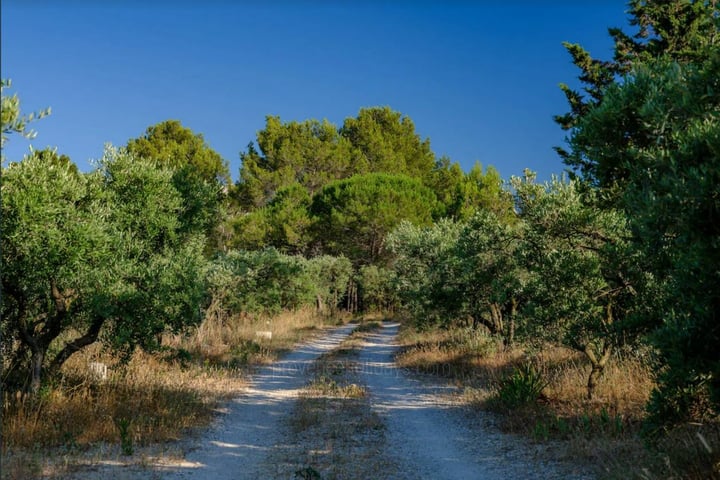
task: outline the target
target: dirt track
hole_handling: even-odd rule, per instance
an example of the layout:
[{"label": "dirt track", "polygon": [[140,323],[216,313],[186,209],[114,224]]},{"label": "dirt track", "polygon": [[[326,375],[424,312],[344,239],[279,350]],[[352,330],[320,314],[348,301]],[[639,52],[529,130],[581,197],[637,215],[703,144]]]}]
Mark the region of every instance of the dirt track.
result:
[{"label": "dirt track", "polygon": [[482,423],[483,412],[472,412],[472,418],[465,409],[452,401],[453,387],[404,373],[394,365],[393,358],[398,347],[393,344],[399,324],[385,324],[381,330],[368,336],[359,358],[363,379],[373,398],[373,406],[385,420],[389,456],[403,474],[398,478],[409,479],[479,479],[488,480],[521,479],[572,479],[593,478],[572,471],[567,467],[542,461],[538,449],[513,436],[506,435]]},{"label": "dirt track", "polygon": [[[374,472],[374,478],[411,479],[593,479],[581,468],[547,462],[542,454],[542,447],[530,445],[521,439],[501,433],[479,412],[470,413],[452,401],[453,388],[433,380],[407,374],[395,366],[393,360],[397,347],[393,342],[398,330],[398,324],[386,323],[381,329],[366,336],[357,358],[358,376],[369,392],[371,407],[381,418],[384,428],[384,445],[372,445],[373,449],[382,460],[377,463],[392,466],[386,470]],[[228,404],[214,425],[198,437],[179,441],[178,455],[147,456],[140,464],[128,465],[107,463],[72,477],[79,479],[167,479],[171,480],[284,478],[288,474],[269,470],[278,449],[287,448],[287,424],[298,394],[308,380],[313,362],[322,354],[335,348],[352,332],[354,324],[333,329],[324,336],[298,348],[282,360],[261,369],[252,378],[252,385],[246,393]]]}]

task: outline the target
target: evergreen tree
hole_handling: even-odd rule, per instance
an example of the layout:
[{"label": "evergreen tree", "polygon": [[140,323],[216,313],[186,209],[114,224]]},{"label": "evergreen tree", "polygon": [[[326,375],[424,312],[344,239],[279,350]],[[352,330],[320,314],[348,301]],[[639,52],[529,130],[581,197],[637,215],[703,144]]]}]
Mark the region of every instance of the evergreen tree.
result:
[{"label": "evergreen tree", "polygon": [[196,134],[176,120],[168,120],[148,128],[143,136],[128,141],[127,149],[130,154],[153,162],[162,167],[173,169],[173,185],[181,193],[183,200],[183,209],[181,216],[183,228],[187,231],[200,231],[212,236],[221,219],[221,212],[225,189],[229,183],[229,176],[227,164],[220,155],[207,145],[202,135]]},{"label": "evergreen tree", "polygon": [[404,176],[378,173],[372,173],[334,182],[325,186],[313,199],[310,210],[313,221],[313,231],[324,252],[337,255],[342,254],[352,260],[355,265],[363,265],[377,263],[385,256],[385,236],[404,219],[418,225],[429,225],[439,207],[434,194],[418,180]]},{"label": "evergreen tree", "polygon": [[430,146],[429,138],[422,140],[415,130],[414,124],[410,118],[387,107],[362,108],[357,117],[346,119],[340,131],[341,135],[349,140],[358,153],[356,169],[361,173],[378,172],[394,174],[401,174],[420,179],[427,183],[435,165],[435,158]]},{"label": "evergreen tree", "polygon": [[[602,102],[606,88],[617,81],[621,76],[631,71],[634,65],[656,58],[665,57],[681,63],[692,63],[701,62],[720,45],[720,12],[715,0],[630,0],[629,5],[630,25],[637,28],[635,35],[629,35],[618,28],[609,28],[609,33],[614,41],[614,57],[611,61],[594,59],[581,45],[565,42],[565,46],[573,58],[573,62],[581,71],[579,79],[583,86],[584,94],[564,84],[560,85],[570,104],[570,112],[555,117],[556,122],[565,130],[572,130],[591,109]],[[581,146],[576,143],[569,152],[559,146],[556,149],[566,163],[594,184],[609,188],[625,179],[627,172],[622,164],[603,165],[602,161],[588,156]],[[633,128],[634,124],[630,123],[623,128]]]},{"label": "evergreen tree", "polygon": [[292,121],[284,124],[278,116],[267,116],[265,129],[258,132],[257,137],[258,151],[253,144],[249,145],[247,151],[241,153],[242,166],[236,194],[241,208],[251,210],[268,204],[279,190],[296,183],[303,186],[311,195],[328,182],[338,179],[346,178],[358,172],[352,161],[353,156],[351,144],[339,134],[337,128],[328,121],[306,120],[302,122]]}]

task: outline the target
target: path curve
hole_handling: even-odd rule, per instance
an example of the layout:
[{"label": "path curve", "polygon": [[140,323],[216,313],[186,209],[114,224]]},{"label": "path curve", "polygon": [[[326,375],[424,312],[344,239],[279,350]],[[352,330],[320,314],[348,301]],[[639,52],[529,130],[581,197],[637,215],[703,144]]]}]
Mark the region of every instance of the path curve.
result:
[{"label": "path curve", "polygon": [[[394,364],[394,357],[399,347],[393,343],[400,325],[396,323],[385,323],[383,328],[367,336],[358,361],[363,380],[371,393],[373,405],[386,421],[388,454],[408,479],[475,479],[490,480],[523,479],[586,479],[593,478],[542,460],[519,438],[502,433],[493,428],[468,427],[466,413],[449,399],[454,387],[424,381],[406,374]],[[483,416],[483,411],[472,415]]]}]

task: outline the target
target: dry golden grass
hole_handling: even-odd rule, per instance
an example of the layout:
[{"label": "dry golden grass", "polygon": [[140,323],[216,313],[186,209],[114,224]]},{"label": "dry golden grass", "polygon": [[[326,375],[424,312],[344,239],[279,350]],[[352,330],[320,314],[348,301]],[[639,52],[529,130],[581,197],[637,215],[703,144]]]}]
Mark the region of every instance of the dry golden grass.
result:
[{"label": "dry golden grass", "polygon": [[[163,341],[164,351],[153,355],[137,351],[128,364],[123,364],[96,345],[72,356],[63,368],[61,377],[43,388],[39,396],[35,397],[18,393],[5,395],[3,399],[2,479],[27,478],[58,475],[72,466],[73,458],[101,442],[118,445],[124,440],[127,446],[141,446],[178,439],[191,428],[205,426],[212,420],[219,403],[238,394],[245,385],[246,368],[258,363],[270,362],[297,343],[321,332],[322,326],[339,321],[307,311],[289,312],[270,318],[242,318],[222,319],[210,316],[190,334],[167,336]],[[102,361],[110,366],[107,381],[95,380],[87,369],[90,361]],[[263,339],[256,336],[256,331],[273,331],[272,339]],[[53,464],[48,459],[55,454],[64,465]],[[120,434],[121,426],[128,427],[125,435]]]},{"label": "dry golden grass", "polygon": [[463,385],[487,388],[520,361],[524,354],[518,350],[500,352],[496,341],[483,334],[466,329],[450,330],[437,329],[419,332],[404,324],[398,340],[402,346],[401,353],[396,357],[397,364],[407,370],[436,375],[457,380]]},{"label": "dry golden grass", "polygon": [[55,446],[68,444],[85,445],[100,441],[115,441],[117,437],[116,419],[126,418],[130,420],[134,439],[140,444],[177,438],[179,431],[205,422],[211,416],[211,409],[217,401],[237,393],[245,384],[237,372],[198,366],[182,367],[178,364],[165,362],[155,356],[137,352],[127,365],[112,367],[107,380],[99,381],[92,378],[87,369],[84,355],[75,355],[65,367],[62,380],[51,388],[45,387],[38,398],[18,393],[4,400],[3,424],[5,448],[39,446]]},{"label": "dry golden grass", "polygon": [[[454,379],[464,390],[462,400],[479,408],[495,410],[499,415],[500,425],[505,430],[523,434],[536,441],[551,439],[560,441],[560,450],[555,450],[557,455],[597,465],[600,477],[612,479],[693,479],[720,478],[720,424],[686,426],[676,430],[651,448],[647,448],[638,433],[645,415],[645,406],[654,385],[650,368],[630,353],[616,356],[606,368],[593,400],[587,400],[587,379],[590,369],[589,363],[581,353],[555,346],[548,346],[540,351],[526,351],[521,348],[502,350],[491,338],[462,329],[419,332],[407,324],[401,331],[402,349],[396,360],[404,368]],[[547,384],[536,404],[510,410],[499,408],[493,400],[499,380],[508,375],[514,368],[529,361]]]},{"label": "dry golden grass", "polygon": [[[279,355],[292,349],[294,345],[320,333],[323,327],[345,323],[351,317],[340,314],[330,317],[318,313],[312,308],[291,312],[284,312],[275,316],[240,316],[228,317],[219,313],[211,313],[191,334],[179,335],[170,335],[165,338],[164,345],[187,352],[193,356],[202,358],[211,363],[238,365],[268,363],[277,359]],[[272,332],[272,339],[258,336],[258,332]]]},{"label": "dry golden grass", "polygon": [[287,441],[288,447],[275,453],[271,459],[278,470],[278,476],[272,478],[315,478],[311,477],[299,477],[301,471],[307,474],[316,473],[325,479],[341,479],[345,480],[375,478],[382,472],[383,478],[391,478],[394,467],[381,453],[385,442],[384,425],[379,415],[373,411],[365,387],[360,384],[357,377],[357,366],[354,359],[366,332],[378,327],[377,323],[369,323],[356,329],[353,334],[334,350],[323,355],[315,362],[313,378],[301,393],[289,421],[291,439]]},{"label": "dry golden grass", "polygon": [[[126,366],[115,363],[105,381],[96,380],[88,373],[87,362],[91,354],[96,358],[96,353],[89,351],[74,355],[63,368],[63,376],[55,385],[44,387],[38,397],[21,394],[7,395],[3,400],[3,452],[8,469],[3,468],[2,478],[31,478],[42,474],[50,477],[61,474],[63,469],[71,467],[72,459],[63,465],[53,464],[53,455],[69,458],[101,443],[116,444],[125,441],[129,451],[135,447],[178,439],[188,429],[205,425],[212,419],[214,410],[219,402],[236,394],[245,386],[245,381],[237,371],[223,370],[201,365],[182,366],[178,363],[165,361],[155,356],[137,352]],[[120,424],[127,425],[126,435],[120,435]],[[112,358],[104,357],[106,361],[112,362]]]}]

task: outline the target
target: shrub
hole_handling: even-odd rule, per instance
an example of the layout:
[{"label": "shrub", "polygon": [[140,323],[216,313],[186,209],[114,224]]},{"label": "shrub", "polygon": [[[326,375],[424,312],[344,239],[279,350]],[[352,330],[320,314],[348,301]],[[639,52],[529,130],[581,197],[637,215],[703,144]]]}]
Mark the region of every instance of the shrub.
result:
[{"label": "shrub", "polygon": [[512,409],[533,404],[542,397],[542,393],[548,383],[532,364],[527,363],[515,368],[511,374],[505,377],[498,382],[497,391],[495,400],[502,408]]}]

